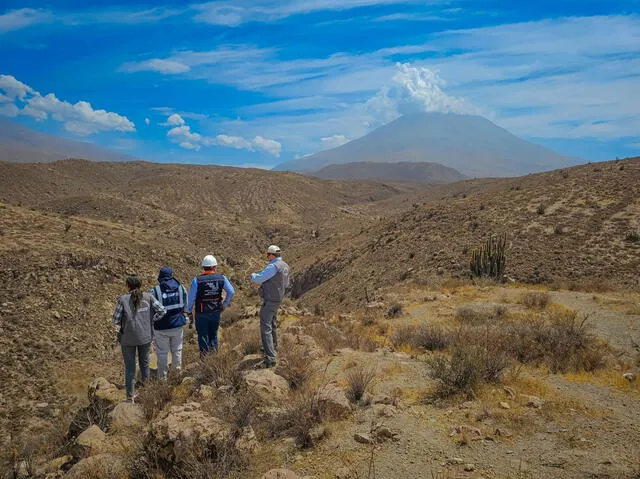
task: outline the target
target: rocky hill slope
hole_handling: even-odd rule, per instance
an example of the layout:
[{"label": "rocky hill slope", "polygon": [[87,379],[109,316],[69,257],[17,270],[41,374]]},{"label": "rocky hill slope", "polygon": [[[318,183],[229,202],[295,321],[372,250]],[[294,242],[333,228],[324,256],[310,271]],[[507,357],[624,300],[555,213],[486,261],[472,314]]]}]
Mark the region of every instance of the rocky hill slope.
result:
[{"label": "rocky hill slope", "polygon": [[337,241],[326,239],[320,248],[324,253],[320,259],[298,257],[298,293],[309,303],[322,303],[325,297],[337,297],[344,307],[364,303],[374,290],[392,288],[396,283],[412,282],[423,283],[449,277],[468,278],[470,253],[491,235],[506,233],[508,238],[506,275],[517,281],[532,283],[573,282],[604,283],[638,288],[637,272],[640,268],[640,242],[637,237],[640,226],[640,158],[621,161],[593,164],[513,179],[463,182],[413,194],[405,199],[414,202],[403,211],[381,219],[358,232]]},{"label": "rocky hill slope", "polygon": [[326,179],[361,180],[374,180],[392,182],[398,181],[430,184],[453,183],[467,178],[456,170],[436,163],[422,162],[413,163],[409,162],[387,163],[363,162],[353,162],[340,165],[329,165],[313,173],[313,176]]}]

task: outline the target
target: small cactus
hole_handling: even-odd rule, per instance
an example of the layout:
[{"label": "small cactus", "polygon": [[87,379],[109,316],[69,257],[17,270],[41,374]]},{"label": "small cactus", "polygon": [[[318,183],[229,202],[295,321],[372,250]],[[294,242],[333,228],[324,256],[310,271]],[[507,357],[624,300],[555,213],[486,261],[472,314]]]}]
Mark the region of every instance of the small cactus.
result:
[{"label": "small cactus", "polygon": [[504,274],[505,266],[506,234],[498,236],[493,235],[487,239],[486,243],[473,251],[471,256],[470,267],[472,275],[479,277],[489,277],[501,280]]}]

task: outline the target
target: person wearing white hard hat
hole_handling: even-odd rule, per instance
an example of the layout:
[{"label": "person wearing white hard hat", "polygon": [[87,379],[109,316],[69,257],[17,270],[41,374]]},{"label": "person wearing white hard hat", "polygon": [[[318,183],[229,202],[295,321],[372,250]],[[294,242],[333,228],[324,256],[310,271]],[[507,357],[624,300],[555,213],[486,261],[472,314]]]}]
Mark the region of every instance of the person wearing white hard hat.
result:
[{"label": "person wearing white hard hat", "polygon": [[289,266],[282,260],[280,247],[272,245],[267,248],[266,255],[269,264],[259,273],[251,274],[250,279],[253,284],[260,285],[260,295],[263,301],[260,312],[260,328],[262,344],[265,357],[265,367],[270,368],[276,366],[276,353],[277,343],[276,322],[278,309],[289,285]]},{"label": "person wearing white hard hat", "polygon": [[190,322],[193,323],[195,309],[195,322],[200,352],[200,356],[204,357],[208,352],[215,352],[218,348],[218,331],[222,311],[230,305],[235,293],[234,288],[229,281],[226,276],[217,272],[217,259],[211,255],[206,255],[202,262],[203,273],[192,280],[188,293],[187,306]]}]

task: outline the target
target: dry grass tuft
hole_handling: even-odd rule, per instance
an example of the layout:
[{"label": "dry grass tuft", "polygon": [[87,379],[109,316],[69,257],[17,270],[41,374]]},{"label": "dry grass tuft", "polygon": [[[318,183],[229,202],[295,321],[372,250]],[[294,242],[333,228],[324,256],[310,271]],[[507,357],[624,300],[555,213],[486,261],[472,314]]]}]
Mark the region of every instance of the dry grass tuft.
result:
[{"label": "dry grass tuft", "polygon": [[374,379],[376,375],[375,368],[361,365],[350,370],[349,370],[346,377],[349,389],[348,390],[348,397],[353,402],[358,402],[363,396],[370,384]]},{"label": "dry grass tuft", "polygon": [[138,390],[138,394],[136,398],[136,403],[140,405],[144,413],[145,417],[148,421],[152,420],[159,412],[163,410],[165,406],[171,402],[172,398],[172,387],[169,381],[151,380],[143,387]]},{"label": "dry grass tuft", "polygon": [[388,309],[386,315],[389,318],[396,318],[402,316],[403,312],[403,307],[401,303],[393,303]]},{"label": "dry grass tuft", "polygon": [[530,309],[544,309],[550,304],[551,300],[549,293],[545,292],[528,292],[524,293],[520,299],[520,303]]},{"label": "dry grass tuft", "polygon": [[276,372],[278,374],[286,379],[292,389],[299,389],[304,386],[307,382],[316,372],[311,361],[309,360],[307,351],[304,347],[297,345],[285,345],[282,350]]},{"label": "dry grass tuft", "polygon": [[424,349],[428,351],[433,351],[445,349],[450,343],[450,333],[438,326],[422,324],[420,325],[410,325],[402,326],[396,329],[390,339],[393,345],[397,347],[409,346],[415,349]]},{"label": "dry grass tuft", "polygon": [[195,377],[197,385],[206,384],[216,387],[225,386],[231,386],[237,389],[241,382],[241,374],[238,368],[238,357],[236,353],[229,348],[221,349],[216,354],[208,354],[202,359],[196,371]]},{"label": "dry grass tuft", "polygon": [[494,305],[490,307],[481,306],[483,307],[462,306],[457,309],[455,315],[456,319],[463,323],[472,324],[481,324],[504,318],[508,311],[506,306],[502,305]]},{"label": "dry grass tuft", "polygon": [[302,448],[306,448],[313,445],[313,440],[312,433],[313,429],[321,423],[323,419],[320,411],[318,407],[318,399],[319,389],[303,388],[295,393],[291,399],[285,404],[282,412],[269,420],[266,425],[266,432],[269,437],[294,437],[297,445]]}]

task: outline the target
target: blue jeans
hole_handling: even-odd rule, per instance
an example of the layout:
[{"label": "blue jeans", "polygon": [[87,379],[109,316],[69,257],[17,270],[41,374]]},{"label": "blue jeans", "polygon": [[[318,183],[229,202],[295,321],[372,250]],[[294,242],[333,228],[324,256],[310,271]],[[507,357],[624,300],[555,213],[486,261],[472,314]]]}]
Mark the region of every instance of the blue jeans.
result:
[{"label": "blue jeans", "polygon": [[149,378],[150,373],[149,366],[149,355],[151,343],[137,346],[129,346],[121,345],[125,368],[125,383],[127,398],[130,399],[134,396],[134,391],[136,368],[136,351],[138,358],[139,366],[141,373],[141,380],[144,384]]},{"label": "blue jeans", "polygon": [[218,348],[218,331],[220,323],[221,312],[214,312],[216,313],[198,314],[196,315],[195,322],[196,329],[198,336],[198,341],[201,357],[210,352],[215,352]]}]

